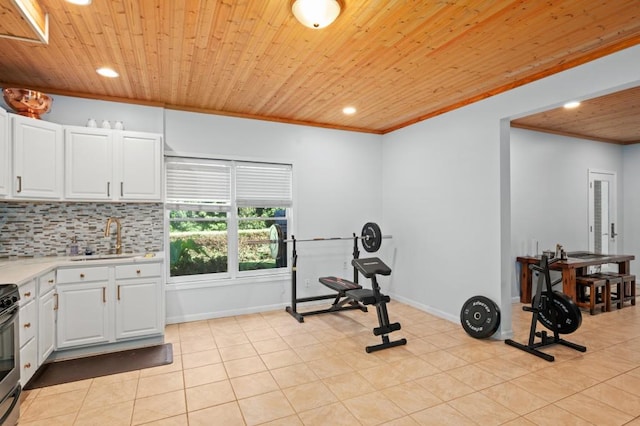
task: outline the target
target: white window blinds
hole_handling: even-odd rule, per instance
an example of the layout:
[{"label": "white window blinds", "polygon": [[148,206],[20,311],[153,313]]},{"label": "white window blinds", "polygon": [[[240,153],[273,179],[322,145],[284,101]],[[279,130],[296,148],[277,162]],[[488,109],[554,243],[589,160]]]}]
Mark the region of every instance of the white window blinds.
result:
[{"label": "white window blinds", "polygon": [[189,159],[171,158],[166,161],[166,202],[170,204],[189,204],[231,206],[231,169],[230,164],[201,159]]},{"label": "white window blinds", "polygon": [[236,202],[238,206],[283,207],[291,207],[292,203],[292,169],[290,165],[263,164],[257,163],[238,163],[236,167]]}]

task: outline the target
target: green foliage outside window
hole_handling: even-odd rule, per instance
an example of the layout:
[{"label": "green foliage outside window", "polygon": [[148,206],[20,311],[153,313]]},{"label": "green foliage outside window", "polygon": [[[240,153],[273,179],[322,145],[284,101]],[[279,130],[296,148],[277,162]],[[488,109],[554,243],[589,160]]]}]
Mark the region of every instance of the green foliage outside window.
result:
[{"label": "green foliage outside window", "polygon": [[[169,228],[170,232],[170,276],[179,276],[228,272],[227,217],[226,212],[213,212],[182,210],[172,210],[170,214]],[[276,260],[271,258],[269,244],[254,244],[247,241],[264,240],[269,239],[269,228],[272,224],[285,222],[284,217],[277,217],[277,209],[283,214],[283,209],[267,208],[243,207],[238,209],[238,269],[242,271],[268,269],[287,265],[285,264],[276,265]]]}]

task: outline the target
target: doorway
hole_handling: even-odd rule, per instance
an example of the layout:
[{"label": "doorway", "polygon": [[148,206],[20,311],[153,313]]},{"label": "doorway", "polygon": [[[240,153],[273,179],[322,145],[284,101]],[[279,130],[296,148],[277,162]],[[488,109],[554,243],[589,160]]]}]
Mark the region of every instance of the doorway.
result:
[{"label": "doorway", "polygon": [[615,254],[617,251],[617,239],[616,184],[616,176],[615,172],[596,170],[588,170],[589,183],[588,181],[588,213],[589,221],[588,225],[589,245],[589,251],[601,254]]}]

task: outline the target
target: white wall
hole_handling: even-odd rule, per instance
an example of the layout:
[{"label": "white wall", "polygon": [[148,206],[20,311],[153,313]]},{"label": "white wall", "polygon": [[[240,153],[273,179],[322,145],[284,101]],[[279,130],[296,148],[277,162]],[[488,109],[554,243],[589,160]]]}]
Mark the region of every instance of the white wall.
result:
[{"label": "white wall", "polygon": [[482,109],[476,107],[474,112],[461,111],[445,114],[385,136],[383,149],[384,161],[383,204],[384,220],[394,237],[398,250],[394,283],[394,293],[397,297],[456,322],[464,300],[476,294],[482,294],[496,301],[500,300],[500,245],[500,128],[498,120],[491,120]]},{"label": "white wall", "polygon": [[619,234],[617,252],[622,253],[625,225],[622,215],[624,198],[623,191],[623,146],[513,128],[511,132],[511,205],[512,212],[511,235],[511,256],[513,260],[512,295],[519,298],[519,271],[516,267],[515,257],[535,253],[536,248],[532,241],[538,241],[539,253],[547,249],[555,250],[556,243],[561,243],[566,251],[577,251],[588,250],[588,169],[595,169],[615,172],[617,177],[617,203]]},{"label": "white wall", "polygon": [[[374,135],[254,120],[168,110],[165,119],[165,150],[185,155],[276,162],[293,163],[294,201],[293,233],[298,239],[319,237],[350,236],[355,231],[358,235],[366,221],[377,221],[385,232],[385,224],[381,223],[381,137]],[[167,321],[202,318],[213,315],[224,315],[262,310],[266,307],[281,308],[290,301],[290,276],[286,275],[276,282],[255,283],[255,280],[240,280],[234,285],[212,281],[204,288],[200,285],[186,285],[176,290],[170,289],[167,295]],[[328,275],[351,277],[352,269],[343,267],[351,258],[353,244],[349,241],[298,243],[298,297],[331,293],[318,282],[318,277]],[[392,242],[385,240],[383,244],[390,250]],[[309,280],[309,288],[304,284]]]},{"label": "white wall", "polygon": [[157,107],[81,98],[70,97],[59,95],[52,95],[53,103],[50,112],[42,116],[43,120],[65,125],[85,126],[90,118],[95,119],[99,127],[104,119],[108,121],[112,127],[117,120],[123,122],[126,130],[139,131],[157,133],[163,133],[163,108]]},{"label": "white wall", "polygon": [[506,189],[510,187],[510,165],[509,132],[504,129],[504,120],[555,107],[570,99],[584,99],[639,84],[636,64],[640,62],[640,45],[625,50],[422,122],[383,136],[383,215],[385,226],[393,233],[398,252],[394,283],[396,297],[454,321],[458,320],[461,306],[468,297],[479,294],[492,298],[500,307],[502,313],[501,338],[512,335],[511,318],[512,259],[504,245],[511,240],[510,198]]},{"label": "white wall", "polygon": [[623,245],[619,250],[626,254],[635,254],[636,260],[631,262],[631,273],[640,277],[640,172],[640,144],[636,144],[623,147],[623,163],[624,167],[623,190],[624,204],[623,208],[624,226],[621,231],[624,237]]}]

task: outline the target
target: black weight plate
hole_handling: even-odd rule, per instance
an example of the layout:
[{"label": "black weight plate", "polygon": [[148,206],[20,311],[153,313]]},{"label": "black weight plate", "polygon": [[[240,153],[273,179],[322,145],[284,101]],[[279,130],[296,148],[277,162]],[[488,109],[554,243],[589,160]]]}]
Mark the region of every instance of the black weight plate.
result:
[{"label": "black weight plate", "polygon": [[496,332],[500,324],[500,311],[498,306],[489,298],[482,296],[473,296],[465,302],[461,310],[460,317],[461,323],[465,331],[472,337],[480,339],[489,337]]},{"label": "black weight plate", "polygon": [[269,229],[270,249],[270,254],[273,259],[277,259],[282,258],[284,249],[283,239],[283,235],[282,231],[281,226],[277,224],[273,224]]},{"label": "black weight plate", "polygon": [[377,224],[372,222],[368,222],[363,226],[361,234],[362,240],[362,245],[365,251],[370,252],[375,252],[379,250],[382,241],[382,237],[380,228]]},{"label": "black weight plate", "polygon": [[[566,295],[558,291],[554,291],[553,296],[554,304],[548,302],[549,298],[548,294],[543,293],[541,297],[545,303],[544,309],[538,306],[537,300],[534,296],[532,303],[532,308],[539,308],[538,321],[545,327],[552,331],[557,328],[558,333],[563,334],[569,334],[574,332],[580,327],[582,319],[582,315],[578,306]],[[552,318],[552,313],[551,309],[554,309],[557,323],[555,327]]]}]

